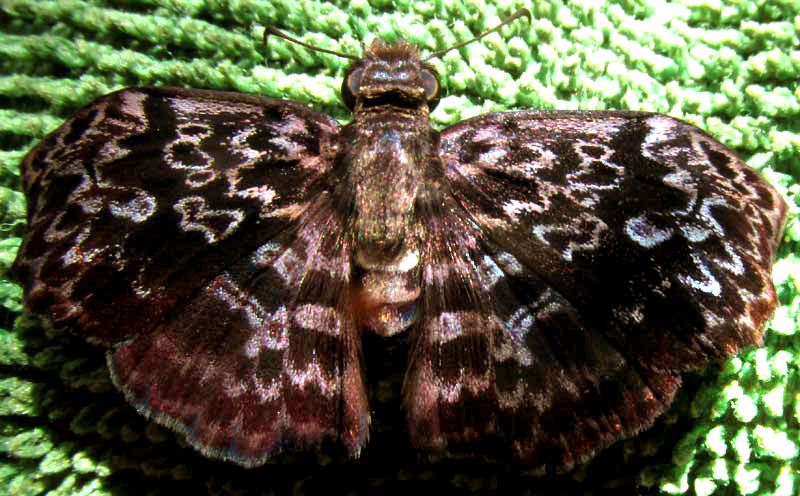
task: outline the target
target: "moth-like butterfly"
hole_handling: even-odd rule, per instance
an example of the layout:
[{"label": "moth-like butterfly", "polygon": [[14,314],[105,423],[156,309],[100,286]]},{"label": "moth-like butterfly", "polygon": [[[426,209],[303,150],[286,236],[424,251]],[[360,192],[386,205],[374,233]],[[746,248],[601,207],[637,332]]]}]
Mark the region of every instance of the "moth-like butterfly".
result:
[{"label": "moth-like butterfly", "polygon": [[250,467],[262,464],[282,447],[302,447],[333,438],[356,457],[366,445],[371,420],[360,341],[364,332],[387,336],[410,332],[411,346],[403,392],[410,439],[420,450],[461,450],[490,439],[498,457],[525,463],[570,465],[651,424],[673,399],[684,372],[758,343],[777,301],[769,273],[788,207],[775,189],[719,142],[693,126],[662,114],[622,111],[525,111],[485,114],[435,132],[428,119],[440,96],[438,77],[411,43],[374,41],[346,72],[341,94],[354,119],[343,127],[329,116],[295,102],[245,94],[172,88],[129,88],[98,98],[43,140],[21,162],[29,228],[13,268],[30,310],[106,348],[112,381],[142,414],[180,433],[204,455]]}]

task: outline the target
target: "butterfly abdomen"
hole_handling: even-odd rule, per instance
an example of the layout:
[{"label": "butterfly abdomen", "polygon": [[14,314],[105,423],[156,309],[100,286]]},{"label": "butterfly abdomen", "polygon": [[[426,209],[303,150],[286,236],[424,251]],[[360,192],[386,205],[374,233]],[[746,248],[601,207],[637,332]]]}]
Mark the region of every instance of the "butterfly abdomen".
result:
[{"label": "butterfly abdomen", "polygon": [[395,264],[365,270],[361,267],[356,267],[355,289],[356,314],[361,325],[379,335],[388,336],[401,332],[414,323],[418,314],[418,302],[420,294],[419,265],[418,252],[409,252]]}]

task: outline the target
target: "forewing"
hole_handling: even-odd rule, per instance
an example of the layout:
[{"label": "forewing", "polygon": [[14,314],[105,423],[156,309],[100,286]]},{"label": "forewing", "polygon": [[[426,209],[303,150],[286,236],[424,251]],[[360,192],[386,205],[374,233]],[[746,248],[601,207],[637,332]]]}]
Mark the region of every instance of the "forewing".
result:
[{"label": "forewing", "polygon": [[[773,188],[723,146],[693,126],[661,115],[624,112],[524,112],[486,115],[453,126],[442,132],[440,154],[456,209],[474,228],[475,254],[469,256],[475,275],[461,278],[461,288],[483,287],[476,313],[486,313],[474,334],[495,335],[494,342],[508,341],[515,353],[485,351],[486,384],[498,384],[483,404],[476,399],[484,420],[472,420],[433,439],[443,445],[467,436],[468,431],[494,432],[512,446],[516,459],[532,462],[567,464],[582,459],[613,440],[644,428],[668,405],[680,381],[679,373],[761,341],[763,329],[777,302],[769,271],[785,220],[786,204]],[[429,427],[445,406],[460,407],[452,388],[428,392],[430,409],[410,419]],[[462,358],[432,350],[432,380],[460,369]],[[493,284],[482,282],[480,274],[496,273]],[[423,329],[419,343],[437,332]],[[434,292],[454,292],[433,286]],[[407,395],[409,405],[418,400]]]},{"label": "forewing", "polygon": [[289,225],[309,186],[330,167],[323,154],[339,127],[332,118],[290,102],[231,93],[165,88],[126,89],[103,97],[83,109],[45,139],[25,158],[21,166],[24,191],[28,202],[28,231],[14,265],[14,274],[26,290],[26,302],[33,311],[47,316],[56,326],[78,324],[83,335],[106,343],[149,330],[171,309],[189,297],[233,261],[249,253]]},{"label": "forewing", "polygon": [[357,452],[366,437],[367,412],[354,331],[345,300],[347,253],[342,241],[330,234],[321,241],[311,242],[321,233],[341,233],[341,222],[332,212],[321,186],[330,168],[331,143],[340,129],[334,119],[295,103],[240,94],[168,88],[126,89],[98,99],[45,139],[22,162],[22,178],[28,202],[28,232],[14,264],[14,273],[25,289],[27,306],[59,326],[67,326],[90,340],[114,346],[108,360],[115,382],[143,413],[186,434],[191,443],[208,454],[247,465],[259,464],[279,445],[315,442],[340,433],[351,450]]}]

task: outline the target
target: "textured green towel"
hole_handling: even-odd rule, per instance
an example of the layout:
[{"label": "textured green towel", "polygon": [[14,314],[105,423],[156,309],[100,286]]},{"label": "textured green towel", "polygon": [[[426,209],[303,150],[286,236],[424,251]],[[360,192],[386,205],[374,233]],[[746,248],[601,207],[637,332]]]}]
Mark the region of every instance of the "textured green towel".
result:
[{"label": "textured green towel", "polygon": [[[532,9],[533,23],[521,22],[432,62],[441,75],[446,95],[432,117],[439,127],[491,110],[557,108],[654,110],[696,123],[735,150],[782,191],[796,213],[800,188],[800,4],[795,0],[755,2],[734,0],[630,1],[521,2],[364,0],[341,2],[159,0],[115,2],[89,1],[0,0],[0,213],[0,272],[9,268],[24,230],[24,199],[18,191],[18,163],[30,147],[82,105],[114,89],[136,85],[168,85],[255,93],[297,100],[344,120],[349,118],[337,95],[346,61],[273,39],[265,51],[262,42],[263,26],[272,24],[317,45],[356,54],[375,36],[391,40],[405,36],[428,52],[467,39],[523,5]],[[442,466],[373,466],[357,463],[333,469],[314,465],[247,470],[204,459],[181,445],[174,435],[137,415],[110,384],[101,351],[68,334],[45,334],[37,321],[21,317],[20,288],[0,279],[0,494],[99,494],[185,491],[218,494],[369,491],[374,485],[407,479],[422,479],[449,494],[502,491],[515,483],[549,495],[546,484],[556,482],[560,493],[606,485],[621,487],[619,494],[796,494],[800,492],[800,376],[800,336],[797,319],[800,303],[799,223],[792,217],[774,274],[781,302],[763,347],[692,377],[670,411],[649,432],[611,448],[592,463],[560,478],[541,478],[509,468]]]}]

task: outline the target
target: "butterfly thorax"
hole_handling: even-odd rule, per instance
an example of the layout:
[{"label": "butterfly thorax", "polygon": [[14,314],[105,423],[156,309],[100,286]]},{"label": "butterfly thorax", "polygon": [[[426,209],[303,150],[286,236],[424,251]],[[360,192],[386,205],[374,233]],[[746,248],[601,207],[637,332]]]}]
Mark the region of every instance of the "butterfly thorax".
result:
[{"label": "butterfly thorax", "polygon": [[350,69],[344,92],[350,92],[354,102],[354,121],[341,133],[348,146],[344,159],[348,173],[346,184],[353,202],[351,230],[355,277],[359,290],[358,305],[362,323],[379,334],[388,335],[401,331],[413,323],[419,291],[419,235],[414,208],[431,152],[429,105],[422,71],[427,70],[416,55],[416,47],[405,42],[389,45],[377,40],[368,51],[368,56]]}]

